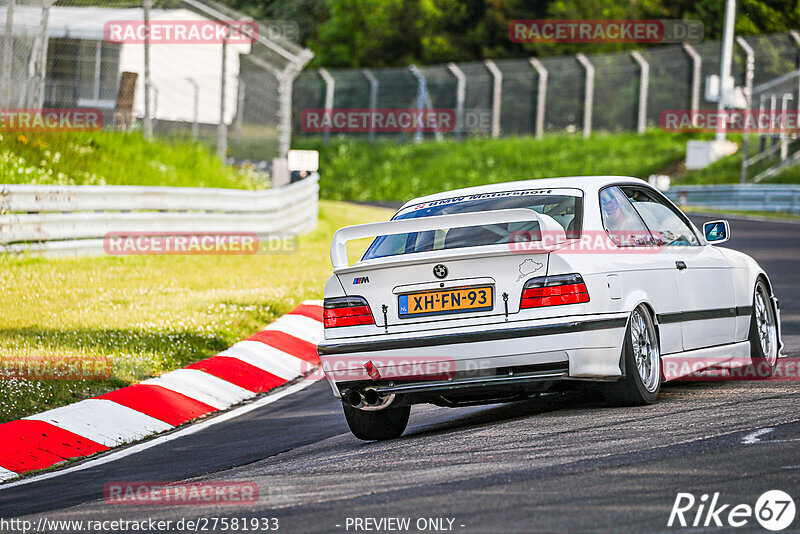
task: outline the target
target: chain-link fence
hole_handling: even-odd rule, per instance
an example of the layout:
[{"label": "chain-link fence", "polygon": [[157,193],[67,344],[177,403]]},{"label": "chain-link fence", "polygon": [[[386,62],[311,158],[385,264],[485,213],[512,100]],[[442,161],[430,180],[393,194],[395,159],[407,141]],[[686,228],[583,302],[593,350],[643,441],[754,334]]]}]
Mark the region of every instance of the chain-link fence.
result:
[{"label": "chain-link fence", "polygon": [[[109,25],[143,23],[147,10],[151,24],[211,21],[227,27],[248,17],[210,0],[0,0],[0,106],[7,108],[94,108],[103,111],[103,124],[110,128],[141,128],[156,135],[189,136],[202,140],[235,158],[269,160],[288,151],[292,132],[319,136],[319,131],[309,131],[302,122],[303,110],[333,108],[419,108],[452,110],[458,127],[441,131],[415,131],[355,130],[347,135],[373,139],[380,136],[396,139],[542,134],[547,132],[638,131],[658,125],[663,111],[714,108],[716,104],[705,100],[706,78],[719,72],[720,44],[716,42],[656,47],[636,52],[490,61],[406,68],[301,71],[313,55],[291,40],[300,32],[289,22],[263,22],[247,42],[233,41],[190,43],[149,39],[148,43],[109,35]],[[738,38],[732,71],[737,86],[757,88],[798,68],[800,38],[794,33]],[[800,100],[799,87],[790,88],[794,110]],[[757,108],[761,96],[752,94],[751,107]],[[326,138],[337,131],[327,129]]]},{"label": "chain-link fence", "polygon": [[[706,78],[720,71],[720,42],[709,42],[695,45],[671,45],[646,49],[637,53],[620,53],[505,60],[430,66],[418,69],[423,79],[418,79],[410,68],[361,70],[330,70],[328,81],[322,71],[306,70],[298,77],[294,89],[295,132],[300,134],[319,135],[302,124],[303,111],[308,109],[343,108],[416,108],[418,102],[429,99],[431,107],[455,110],[463,127],[446,132],[444,136],[477,135],[523,135],[575,130],[589,136],[591,131],[637,131],[659,126],[662,112],[670,110],[716,109],[716,103],[705,101]],[[733,67],[734,84],[744,87],[747,76],[747,47],[751,48],[753,57],[752,84],[757,86],[798,68],[800,41],[792,33],[738,38]],[[403,138],[409,133],[357,132],[346,135]],[[800,97],[795,86],[793,94]]]},{"label": "chain-link fence", "polygon": [[120,129],[141,128],[146,135],[192,137],[217,147],[220,153],[236,158],[267,160],[287,154],[291,136],[291,88],[295,78],[312,57],[312,53],[294,43],[299,32],[295,23],[285,21],[255,22],[233,10],[209,0],[0,0],[0,59],[3,71],[0,80],[0,108],[92,108],[102,111],[103,127]]}]

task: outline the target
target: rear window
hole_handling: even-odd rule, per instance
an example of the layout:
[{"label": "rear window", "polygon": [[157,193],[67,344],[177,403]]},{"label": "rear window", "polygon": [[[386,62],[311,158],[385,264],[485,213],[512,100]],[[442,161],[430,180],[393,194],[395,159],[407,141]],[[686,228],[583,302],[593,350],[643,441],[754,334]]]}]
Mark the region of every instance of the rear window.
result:
[{"label": "rear window", "polygon": [[[519,208],[526,208],[551,217],[563,227],[568,238],[579,238],[581,234],[582,218],[582,191],[575,189],[554,189],[509,191],[456,197],[412,205],[397,213],[391,220],[400,220],[433,216]],[[444,228],[436,230],[376,237],[362,258],[366,260],[404,254],[508,243],[512,235],[515,242],[536,239],[539,234],[539,222],[530,221],[455,228]]]}]

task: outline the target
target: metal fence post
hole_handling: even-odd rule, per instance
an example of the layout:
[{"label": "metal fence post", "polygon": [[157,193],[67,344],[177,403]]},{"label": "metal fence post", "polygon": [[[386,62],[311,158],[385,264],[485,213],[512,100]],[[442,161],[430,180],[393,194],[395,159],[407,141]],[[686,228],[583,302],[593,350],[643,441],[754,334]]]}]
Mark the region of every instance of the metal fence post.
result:
[{"label": "metal fence post", "polygon": [[222,57],[220,87],[220,102],[219,121],[217,129],[217,153],[220,159],[225,163],[227,156],[227,126],[225,122],[225,110],[227,67],[227,50],[228,40],[230,33],[229,29],[222,41]]},{"label": "metal fence post", "polygon": [[26,99],[35,107],[40,108],[44,107],[47,57],[49,38],[48,27],[49,29],[49,13],[53,0],[43,0],[42,5],[42,12],[40,40],[35,66],[35,72],[33,90],[33,94]]},{"label": "metal fence post", "polygon": [[[766,136],[762,135],[763,134],[760,121],[757,124],[757,137],[758,145],[757,152],[760,152],[764,150],[766,146]],[[767,95],[763,94],[760,94],[758,112],[758,117],[763,116],[764,111],[765,107],[765,103]]]},{"label": "metal fence post", "polygon": [[[750,113],[754,72],[754,52],[752,48],[742,36],[736,36],[736,43],[745,51],[746,57],[745,85],[746,113]],[[746,120],[743,128],[742,149],[742,162],[740,172],[740,183],[746,183],[746,176],[749,142],[748,120]]]},{"label": "metal fence post", "polygon": [[146,139],[151,138],[153,133],[150,99],[150,88],[151,84],[150,73],[150,46],[149,29],[151,4],[151,0],[143,0],[144,24],[144,69],[144,78],[143,82],[144,86],[144,106],[143,129],[143,134]]},{"label": "metal fence post", "polygon": [[693,46],[687,43],[683,43],[682,47],[692,61],[692,76],[691,83],[690,108],[692,112],[697,112],[699,109],[700,91],[702,60],[701,56],[696,51]]},{"label": "metal fence post", "polygon": [[372,143],[375,141],[374,116],[375,109],[377,108],[377,102],[379,86],[379,83],[377,79],[371,71],[367,69],[362,69],[362,73],[370,84],[370,98],[369,102],[370,115],[369,142]]},{"label": "metal fence post", "polygon": [[292,127],[292,92],[294,82],[302,67],[291,63],[278,78],[279,82],[280,114],[279,123],[279,156],[282,158],[287,158],[291,143]]},{"label": "metal fence post", "polygon": [[[286,158],[291,144],[292,122],[292,94],[293,84],[298,74],[311,58],[307,56],[300,58],[286,66],[284,70],[280,70],[259,57],[246,56],[249,61],[268,72],[278,80],[279,106],[278,115],[279,119],[278,128],[278,153],[280,158]],[[333,91],[334,79],[330,77],[331,89],[329,94],[326,77],[331,75],[321,67],[318,72],[326,82],[326,106],[329,110],[333,104]],[[327,136],[326,143],[330,134],[326,127]]]},{"label": "metal fence post", "polygon": [[[770,115],[771,120],[774,120],[775,115],[777,108],[777,97],[775,93],[769,96],[770,102]],[[777,143],[777,139],[772,132],[769,137],[770,137],[770,146],[775,146]]]},{"label": "metal fence post", "polygon": [[466,76],[456,63],[450,62],[447,66],[449,70],[454,76],[457,82],[456,87],[456,139],[461,140],[465,130],[465,122],[464,111],[466,91]]},{"label": "metal fence post", "polygon": [[[417,79],[418,85],[416,100],[416,106],[418,113],[422,114],[425,107],[425,96],[427,92],[426,79],[415,65],[411,65],[409,69],[412,74]],[[421,125],[418,125],[415,132],[414,139],[415,143],[421,143],[423,140],[423,134]]]},{"label": "metal fence post", "polygon": [[785,127],[786,123],[788,108],[788,101],[793,99],[792,93],[784,93],[782,97],[780,131],[780,161],[786,160],[788,156],[788,138]]},{"label": "metal fence post", "polygon": [[6,26],[4,37],[2,79],[2,88],[0,91],[0,99],[2,99],[0,107],[12,107],[11,102],[11,91],[13,40],[13,28],[14,8],[15,0],[7,0]]},{"label": "metal fence post", "polygon": [[237,103],[235,123],[235,136],[237,144],[241,139],[241,134],[243,123],[246,84],[239,75],[237,82]]},{"label": "metal fence post", "polygon": [[[798,48],[798,55],[797,62],[796,66],[800,69],[800,33],[796,30],[790,30],[789,33],[795,44]],[[798,102],[800,102],[800,76],[798,76]]]},{"label": "metal fence post", "polygon": [[[327,113],[331,113],[334,105],[335,87],[335,80],[328,71],[326,68],[320,68],[318,71],[324,82],[326,87],[325,90],[325,94],[324,107]],[[330,128],[326,126],[323,133],[323,140],[325,144],[328,144],[330,140]]]},{"label": "metal fence post", "polygon": [[503,77],[501,72],[493,60],[485,60],[484,64],[490,72],[493,78],[492,109],[491,137],[496,138],[500,136],[501,128],[501,115],[502,93],[502,87]]},{"label": "metal fence post", "polygon": [[[722,36],[721,49],[719,83],[719,98],[717,102],[717,112],[719,117],[724,116],[726,108],[731,106],[731,100],[733,87],[730,88],[730,95],[727,88],[727,81],[731,74],[732,66],[733,39],[736,10],[736,0],[725,0],[724,22]],[[724,141],[726,137],[726,121],[717,121],[716,136],[716,141]]]},{"label": "metal fence post", "polygon": [[152,104],[153,116],[152,120],[154,127],[157,126],[158,103],[159,91],[157,85],[151,83],[152,99]]},{"label": "metal fence post", "polygon": [[637,132],[641,134],[645,132],[646,128],[647,108],[647,104],[649,84],[649,64],[637,50],[631,53],[632,58],[636,61],[640,68],[639,100],[638,105]]},{"label": "metal fence post", "polygon": [[592,128],[593,100],[595,72],[595,68],[584,54],[579,53],[576,56],[577,61],[584,67],[586,76],[584,102],[583,133],[583,137],[590,137]]},{"label": "metal fence post", "polygon": [[538,79],[536,112],[535,123],[535,138],[543,138],[546,106],[546,95],[548,79],[548,71],[538,58],[530,58],[529,62],[537,72]]},{"label": "metal fence post", "polygon": [[192,134],[194,141],[197,141],[199,136],[199,126],[198,122],[199,114],[199,86],[197,82],[192,78],[186,78],[188,82],[192,85],[194,90],[193,95],[193,111]]}]

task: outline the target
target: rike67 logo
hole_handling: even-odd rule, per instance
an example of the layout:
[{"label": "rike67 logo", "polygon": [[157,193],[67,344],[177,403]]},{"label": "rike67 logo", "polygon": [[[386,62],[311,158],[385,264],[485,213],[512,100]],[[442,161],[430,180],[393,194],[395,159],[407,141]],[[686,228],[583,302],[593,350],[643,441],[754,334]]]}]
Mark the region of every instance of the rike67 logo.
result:
[{"label": "rike67 logo", "polygon": [[795,520],[796,510],[795,503],[791,496],[780,490],[769,490],[762,494],[756,501],[754,506],[744,503],[737,504],[725,503],[717,491],[713,495],[702,494],[698,500],[692,493],[678,493],[674,502],[667,525],[669,527],[688,527],[696,529],[698,527],[717,527],[736,528],[748,526],[752,529],[754,519],[762,528],[772,531],[779,531],[789,528]]}]

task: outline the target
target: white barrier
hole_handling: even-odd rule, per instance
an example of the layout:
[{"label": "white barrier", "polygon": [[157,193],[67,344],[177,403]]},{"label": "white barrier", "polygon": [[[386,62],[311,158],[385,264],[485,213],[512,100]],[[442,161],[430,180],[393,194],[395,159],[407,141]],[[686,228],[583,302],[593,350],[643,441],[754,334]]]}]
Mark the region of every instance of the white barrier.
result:
[{"label": "white barrier", "polygon": [[730,184],[726,185],[675,186],[665,193],[674,202],[680,206],[687,207],[713,208],[719,210],[800,213],[800,186],[793,184]]},{"label": "white barrier", "polygon": [[103,253],[103,236],[110,232],[246,232],[262,236],[296,234],[315,229],[318,217],[318,175],[314,174],[305,180],[279,188],[260,191],[225,189],[121,186],[80,186],[0,185],[0,252],[20,253],[25,252],[53,255]]}]

